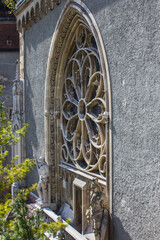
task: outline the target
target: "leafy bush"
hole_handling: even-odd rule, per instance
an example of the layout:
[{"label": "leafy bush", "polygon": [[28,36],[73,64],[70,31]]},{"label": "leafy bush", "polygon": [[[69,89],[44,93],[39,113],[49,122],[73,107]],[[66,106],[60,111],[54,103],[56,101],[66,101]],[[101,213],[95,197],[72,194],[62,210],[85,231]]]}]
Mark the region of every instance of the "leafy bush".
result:
[{"label": "leafy bush", "polygon": [[16,0],[1,0],[1,1],[10,11],[11,14],[16,8]]},{"label": "leafy bush", "polygon": [[[13,201],[11,198],[11,195],[6,194],[3,199],[0,199],[0,240],[43,240],[48,239],[44,234],[44,232],[48,231],[50,235],[55,236],[58,231],[62,232],[67,225],[59,221],[58,222],[44,223],[42,216],[42,211],[36,210],[30,217],[28,205],[26,203],[28,194],[34,189],[34,191],[37,185],[38,184],[34,184],[31,188],[27,189],[21,189]],[[7,146],[12,146],[10,145],[15,144],[19,141],[20,137],[24,137],[27,129],[28,125],[26,124],[20,129],[16,132],[19,137],[15,137],[12,132],[11,128],[12,124],[7,120],[5,112],[4,104],[0,102],[0,192],[3,192],[5,189],[10,188],[13,183],[19,181],[23,180],[27,173],[31,171],[35,165],[35,161],[32,159],[27,159],[23,162],[19,164],[16,163],[18,156],[15,156],[10,162],[10,164],[4,164],[8,155],[8,151],[5,150]],[[0,85],[0,96],[2,93],[2,88]]]}]

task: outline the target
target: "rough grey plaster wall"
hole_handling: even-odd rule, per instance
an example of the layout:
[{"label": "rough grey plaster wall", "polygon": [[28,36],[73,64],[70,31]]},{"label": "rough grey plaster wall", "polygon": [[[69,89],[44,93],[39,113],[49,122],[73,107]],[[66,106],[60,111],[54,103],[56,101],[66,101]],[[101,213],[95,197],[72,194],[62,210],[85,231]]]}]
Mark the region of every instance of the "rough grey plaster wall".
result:
[{"label": "rough grey plaster wall", "polygon": [[[3,94],[4,95],[0,96],[0,101],[5,101],[6,111],[8,111],[8,107],[13,107],[13,98],[12,94],[13,80],[15,79],[16,67],[16,61],[19,57],[19,53],[17,52],[9,52],[5,51],[7,52],[0,52],[0,76],[1,76],[7,79],[5,82],[5,86],[3,89]],[[3,85],[2,79],[1,81],[0,79],[0,84]]]},{"label": "rough grey plaster wall", "polygon": [[[149,239],[160,240],[160,208],[159,204],[160,194],[159,186],[160,186],[159,140],[160,132],[159,120],[160,116],[160,85],[159,81],[160,69],[160,37],[160,1],[150,0],[151,1],[141,0],[137,1],[133,0],[84,0],[84,1],[93,14],[100,29],[106,49],[109,66],[112,88],[113,124],[113,208],[114,240],[147,240]],[[51,12],[26,32],[26,73],[25,77],[26,83],[26,119],[30,124],[29,134],[27,138],[27,154],[31,156],[33,147],[35,149],[38,156],[43,153],[44,145],[43,107],[44,99],[44,83],[48,53],[51,39],[54,30],[55,22],[63,6],[64,0],[61,5]],[[31,174],[32,180],[34,179],[35,174]]]},{"label": "rough grey plaster wall", "polygon": [[160,73],[160,1],[151,0],[149,1],[142,0],[138,1],[133,0],[93,1],[84,0],[92,12],[100,29],[106,49],[108,60],[112,87],[113,125],[113,209],[114,231],[114,239],[119,240],[145,240],[150,239],[159,240],[160,238],[160,174],[160,121],[160,81],[159,79]]},{"label": "rough grey plaster wall", "polygon": [[[3,95],[1,96],[0,97],[0,101],[5,103],[4,104],[6,109],[6,113],[8,114],[8,109],[9,107],[13,107],[13,97],[12,92],[13,82],[15,78],[16,70],[16,62],[19,57],[19,52],[15,51],[14,52],[8,51],[0,52],[0,53],[0,75],[1,76],[7,79],[5,82],[2,81],[0,77],[0,84],[4,86],[3,91],[2,90]],[[8,152],[9,152],[7,157],[6,160],[6,164],[9,163],[10,163],[11,157],[11,148],[9,147],[7,147]]]},{"label": "rough grey plaster wall", "polygon": [[[26,122],[29,123],[29,127],[26,138],[26,156],[32,158],[34,154],[37,157],[44,155],[44,98],[45,80],[47,64],[49,50],[54,30],[58,19],[63,7],[63,4],[59,5],[60,6],[55,6],[53,11],[49,11],[47,15],[45,16],[25,32],[25,94],[26,96],[25,109],[26,115],[25,113]],[[38,177],[36,169],[30,173],[27,179],[27,184],[29,185],[33,182],[37,181]]]}]

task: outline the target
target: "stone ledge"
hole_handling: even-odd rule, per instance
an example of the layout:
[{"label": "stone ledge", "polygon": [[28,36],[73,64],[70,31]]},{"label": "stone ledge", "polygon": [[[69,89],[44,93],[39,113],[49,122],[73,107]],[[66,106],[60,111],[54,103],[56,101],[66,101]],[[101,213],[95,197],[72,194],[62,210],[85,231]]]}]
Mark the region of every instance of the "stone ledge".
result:
[{"label": "stone ledge", "polygon": [[[72,226],[68,225],[65,229],[66,232],[72,237],[76,240],[86,240],[87,238],[79,233],[79,232],[75,230]],[[59,216],[50,209],[48,208],[44,208],[42,209],[45,214],[54,221],[57,221],[57,219]],[[64,221],[63,219],[63,223],[68,224]]]},{"label": "stone ledge", "polygon": [[91,180],[95,179],[95,177],[97,178],[99,183],[105,186],[106,185],[106,181],[99,176],[95,175],[92,176],[87,173],[83,172],[82,171],[78,169],[65,164],[59,164],[59,168],[60,167],[69,171],[75,174],[73,175],[77,175],[76,174],[81,176],[87,179],[93,181]]}]

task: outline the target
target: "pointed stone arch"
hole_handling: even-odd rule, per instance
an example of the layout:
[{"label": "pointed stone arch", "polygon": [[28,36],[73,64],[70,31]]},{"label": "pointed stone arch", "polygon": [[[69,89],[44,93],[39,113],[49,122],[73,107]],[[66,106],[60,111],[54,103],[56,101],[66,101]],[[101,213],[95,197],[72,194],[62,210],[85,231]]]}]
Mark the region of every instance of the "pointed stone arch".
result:
[{"label": "pointed stone arch", "polygon": [[[61,124],[62,124],[61,115],[62,109],[61,104],[63,103],[62,96],[62,88],[64,80],[64,75],[66,64],[69,60],[68,59],[73,55],[75,46],[75,36],[77,28],[83,26],[88,33],[88,36],[90,32],[94,39],[96,47],[95,54],[99,60],[101,75],[103,75],[103,99],[105,103],[105,109],[103,112],[103,116],[105,120],[105,146],[106,148],[103,163],[103,165],[105,160],[106,172],[106,177],[101,179],[101,176],[99,180],[105,181],[106,185],[106,190],[107,206],[111,215],[112,209],[112,129],[111,92],[108,65],[103,41],[99,30],[93,16],[87,7],[79,0],[72,1],[68,1],[60,17],[53,35],[49,53],[45,84],[45,100],[44,104],[45,118],[45,158],[51,170],[51,181],[53,192],[51,201],[54,202],[59,203],[58,181],[59,173],[59,167],[61,156],[62,139]],[[93,175],[88,170],[87,174],[92,178],[97,176],[93,171]],[[95,47],[92,45],[85,45],[90,47],[88,49],[83,51],[86,52]],[[77,168],[81,171],[84,169]]]}]

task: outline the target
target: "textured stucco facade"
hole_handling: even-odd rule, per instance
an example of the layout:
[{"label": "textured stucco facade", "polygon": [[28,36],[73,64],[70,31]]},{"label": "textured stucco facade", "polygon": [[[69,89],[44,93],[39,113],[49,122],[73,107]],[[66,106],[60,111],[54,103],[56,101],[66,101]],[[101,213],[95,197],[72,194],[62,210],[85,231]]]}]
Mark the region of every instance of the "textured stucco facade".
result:
[{"label": "textured stucco facade", "polygon": [[18,52],[0,52],[0,78],[1,76],[0,83],[3,87],[4,85],[3,92],[3,96],[1,96],[1,101],[4,101],[5,103],[6,110],[8,113],[8,108],[13,106],[13,100],[12,91],[13,81],[15,77],[16,67],[16,62],[19,56]]},{"label": "textured stucco facade", "polygon": [[90,1],[86,3],[93,13],[99,26],[106,48],[108,59],[112,89],[113,130],[113,216],[115,239],[137,239],[160,239],[160,232],[157,227],[160,223],[159,213],[160,213],[159,199],[160,195],[159,188],[159,159],[160,155],[159,151],[160,141],[159,119],[160,99],[158,94],[160,90],[159,77],[159,52],[160,48],[159,41],[159,19],[160,1],[107,1],[102,1],[93,7]]},{"label": "textured stucco facade", "polygon": [[[26,141],[26,153],[28,157],[32,157],[34,155],[37,157],[44,155],[45,148],[44,143],[44,96],[45,82],[47,63],[49,52],[49,50],[53,34],[57,21],[62,10],[64,4],[59,5],[61,6],[55,7],[54,12],[50,11],[48,13],[41,21],[39,21],[25,32],[24,50],[25,54],[25,90],[25,114],[26,122],[30,124],[29,130],[27,134]],[[37,180],[38,175],[35,176],[35,172],[34,171],[28,179],[28,183],[32,183],[33,179]],[[48,24],[50,22],[53,24]]]},{"label": "textured stucco facade", "polygon": [[[97,1],[87,0],[82,2],[84,2],[93,15],[96,21],[103,39],[108,61],[112,93],[112,109],[113,123],[112,121],[113,153],[112,162],[113,174],[112,178],[113,184],[113,213],[112,217],[113,221],[113,239],[118,240],[144,240],[149,239],[160,240],[160,230],[158,226],[160,225],[160,207],[159,203],[160,193],[159,187],[160,183],[160,176],[159,171],[160,165],[159,161],[160,155],[159,151],[160,145],[160,126],[159,122],[160,114],[160,83],[159,78],[160,70],[159,66],[160,60],[159,54],[160,50],[160,1],[134,1],[130,0],[110,1]],[[57,6],[45,16],[25,32],[25,42],[24,46],[25,58],[25,114],[26,122],[30,124],[26,140],[26,153],[28,157],[32,157],[33,155],[40,156],[44,154],[44,94],[46,71],[50,45],[56,24],[66,1],[61,1],[61,5]],[[28,179],[28,184],[37,179],[35,172],[32,172]]]}]

